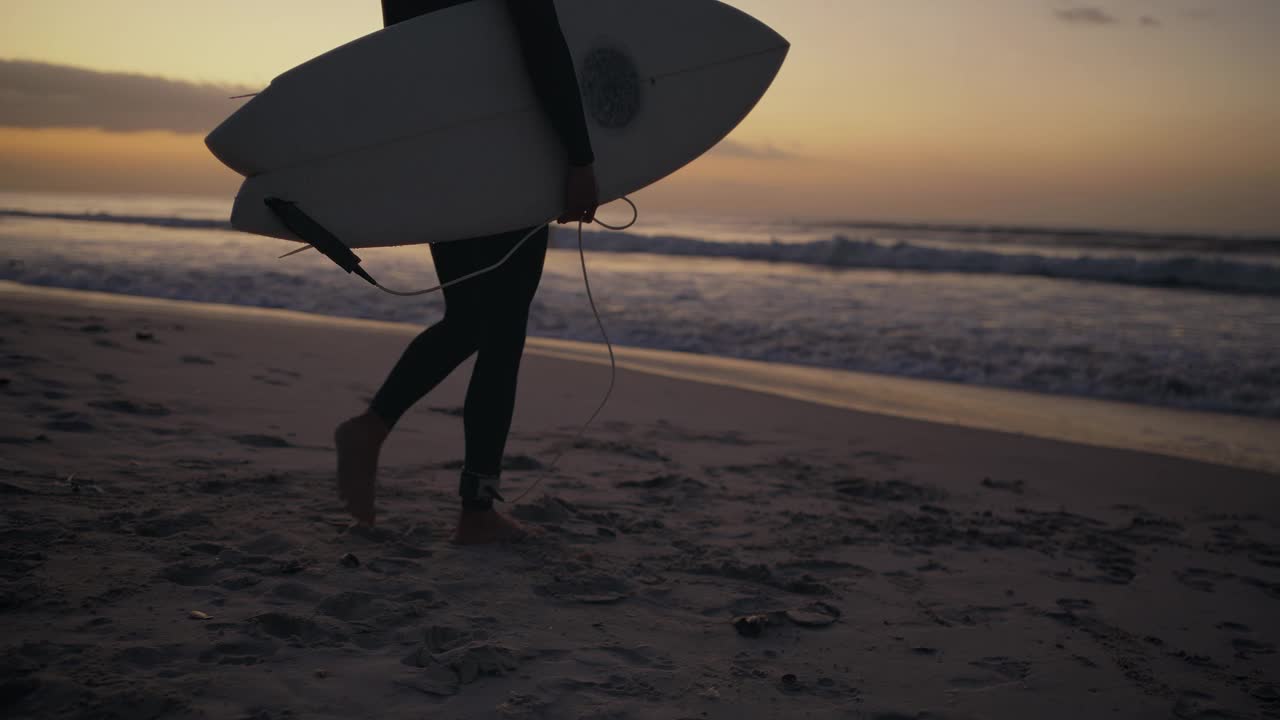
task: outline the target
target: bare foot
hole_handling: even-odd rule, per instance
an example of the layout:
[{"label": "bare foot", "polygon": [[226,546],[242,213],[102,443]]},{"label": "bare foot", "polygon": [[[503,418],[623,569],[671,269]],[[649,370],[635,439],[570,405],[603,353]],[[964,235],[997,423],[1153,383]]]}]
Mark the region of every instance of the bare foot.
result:
[{"label": "bare foot", "polygon": [[374,506],[376,470],[380,448],[389,432],[386,422],[369,412],[348,420],[339,425],[333,434],[338,456],[338,493],[346,508],[360,524],[374,525],[376,517]]},{"label": "bare foot", "polygon": [[499,542],[516,542],[544,535],[542,530],[521,523],[494,510],[476,512],[461,511],[459,522],[452,543],[459,545],[469,545]]}]

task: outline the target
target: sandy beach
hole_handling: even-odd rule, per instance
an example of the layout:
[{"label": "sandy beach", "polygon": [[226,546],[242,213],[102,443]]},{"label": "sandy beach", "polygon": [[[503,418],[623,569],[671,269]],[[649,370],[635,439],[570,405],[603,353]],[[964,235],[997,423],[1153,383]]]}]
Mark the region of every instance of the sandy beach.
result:
[{"label": "sandy beach", "polygon": [[[712,362],[662,374],[623,367],[610,403],[580,441],[573,438],[608,386],[608,368],[571,343],[532,342],[525,358],[503,489],[511,501],[499,508],[545,531],[526,543],[464,548],[451,545],[462,444],[460,410],[469,362],[406,416],[382,453],[376,528],[354,528],[334,495],[333,427],[362,408],[417,328],[307,315],[0,284],[0,582],[0,709],[13,718],[869,718],[1280,718],[1280,486],[1266,442],[1280,422],[1221,417],[1249,438],[1243,450],[1201,443],[1226,464],[1052,439],[1051,425],[1026,434],[904,417],[804,399],[782,372],[751,381],[766,393],[705,380],[728,371]],[[1092,402],[1077,426],[1131,428],[1123,406]],[[917,383],[915,401],[962,420],[965,408]],[[1173,441],[1193,430],[1163,431],[1152,418],[1148,434]],[[1187,414],[1185,423],[1216,426],[1214,416]],[[553,473],[539,473],[562,448],[568,450]],[[1040,395],[1046,416],[1059,400]]]}]

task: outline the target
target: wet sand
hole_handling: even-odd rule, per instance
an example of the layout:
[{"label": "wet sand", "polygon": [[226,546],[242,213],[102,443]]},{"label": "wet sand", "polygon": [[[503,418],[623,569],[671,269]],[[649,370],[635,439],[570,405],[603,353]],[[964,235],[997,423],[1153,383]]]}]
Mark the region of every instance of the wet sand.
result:
[{"label": "wet sand", "polygon": [[[505,511],[546,531],[542,538],[522,544],[460,548],[450,544],[462,443],[460,411],[469,362],[407,415],[384,449],[375,529],[352,528],[333,491],[332,427],[362,408],[415,330],[409,326],[0,285],[0,553],[0,708],[13,717],[333,718],[877,718],[1280,717],[1280,477],[1255,470],[880,414],[691,379],[732,374],[715,362],[662,375],[624,367],[609,405],[580,441],[572,440],[608,385],[608,367],[574,358],[581,345],[534,341],[525,360],[504,482]],[[553,473],[539,473],[561,448],[569,450]]]}]

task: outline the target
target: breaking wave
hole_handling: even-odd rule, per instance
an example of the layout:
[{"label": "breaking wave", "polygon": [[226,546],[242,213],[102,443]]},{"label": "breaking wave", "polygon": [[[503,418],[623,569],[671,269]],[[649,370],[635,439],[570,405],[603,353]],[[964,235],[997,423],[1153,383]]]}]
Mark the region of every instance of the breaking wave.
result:
[{"label": "breaking wave", "polygon": [[[1280,295],[1280,263],[1259,259],[1190,253],[1118,252],[1111,250],[1064,252],[1054,247],[1042,252],[1024,245],[1012,250],[998,251],[964,247],[944,247],[936,243],[861,239],[838,233],[827,239],[802,242],[724,242],[672,235],[650,236],[629,233],[584,232],[585,245],[596,252],[641,253],[798,264],[841,270],[863,269],[1029,276],[1152,287],[1193,289],[1230,293]],[[0,209],[0,217],[125,224],[182,229],[230,231],[230,222],[221,219],[126,215],[107,213],[66,213]],[[559,228],[553,235],[552,247],[576,247],[576,234]]]}]

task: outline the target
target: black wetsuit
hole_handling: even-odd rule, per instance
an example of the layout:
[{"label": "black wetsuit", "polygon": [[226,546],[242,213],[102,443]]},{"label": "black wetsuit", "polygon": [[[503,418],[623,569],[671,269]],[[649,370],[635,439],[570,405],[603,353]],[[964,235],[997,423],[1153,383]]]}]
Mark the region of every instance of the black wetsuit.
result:
[{"label": "black wetsuit", "polygon": [[[496,497],[503,454],[514,411],[517,378],[526,335],[529,308],[540,280],[548,242],[548,228],[543,227],[499,269],[444,290],[445,316],[412,341],[372,401],[370,409],[392,427],[407,410],[475,352],[477,356],[464,403],[465,458],[459,493],[466,509],[488,509],[493,503],[489,492],[479,493],[478,488],[492,488]],[[564,39],[552,0],[505,0],[518,31],[526,65],[538,96],[566,150],[566,164],[587,165],[594,161],[571,56]],[[439,280],[444,283],[497,262],[533,228],[522,228],[498,235],[430,245]],[[466,0],[382,0],[384,22],[387,26],[461,3]],[[559,175],[547,182],[564,183]]]}]

